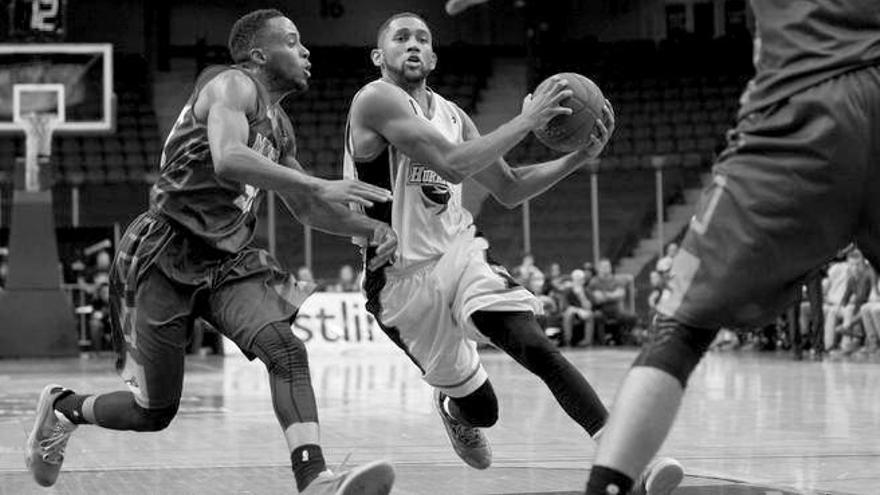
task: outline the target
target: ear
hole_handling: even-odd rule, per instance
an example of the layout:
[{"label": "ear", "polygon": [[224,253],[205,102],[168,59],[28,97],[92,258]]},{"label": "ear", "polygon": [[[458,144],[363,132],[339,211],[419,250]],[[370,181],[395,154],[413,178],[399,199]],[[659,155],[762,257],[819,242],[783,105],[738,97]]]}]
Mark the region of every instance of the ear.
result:
[{"label": "ear", "polygon": [[379,67],[381,66],[384,60],[384,54],[382,50],[378,48],[371,49],[371,59],[374,66]]},{"label": "ear", "polygon": [[252,48],[249,53],[251,61],[259,65],[263,65],[267,62],[267,58],[265,54],[262,49],[258,48]]},{"label": "ear", "polygon": [[429,62],[430,66],[430,70],[432,71],[436,68],[438,60],[436,53],[432,51],[431,56],[431,58]]}]

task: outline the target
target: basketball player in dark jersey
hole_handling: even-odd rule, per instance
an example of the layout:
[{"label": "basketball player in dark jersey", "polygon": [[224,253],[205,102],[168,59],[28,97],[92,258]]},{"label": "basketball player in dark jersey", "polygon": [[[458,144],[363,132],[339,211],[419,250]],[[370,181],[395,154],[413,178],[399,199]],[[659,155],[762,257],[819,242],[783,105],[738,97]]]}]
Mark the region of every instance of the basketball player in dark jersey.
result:
[{"label": "basketball player in dark jersey", "polygon": [[288,94],[308,88],[310,58],[295,25],[278,10],[259,10],[240,18],[231,30],[229,46],[235,66],[206,69],[165,142],[159,179],[152,190],[150,209],[131,224],[124,235],[111,272],[111,306],[118,370],[130,390],[86,396],[55,385],[47,385],[40,397],[35,425],[26,449],[27,463],[39,485],[52,486],[59,473],[67,440],[78,424],[92,424],[115,430],[156,431],[166,428],[178,410],[183,382],[184,350],[195,317],[204,318],[241,348],[249,359],[259,358],[267,366],[274,409],[287,441],[298,492],[310,494],[388,494],[395,474],[389,463],[375,462],[336,475],[327,470],[319,443],[318,418],[304,343],[293,335],[290,325],[299,307],[312,290],[285,272],[267,252],[253,247],[257,206],[263,189],[274,189],[302,222],[335,234],[367,236],[380,254],[373,268],[385,263],[396,248],[396,238],[389,226],[347,209],[348,201],[368,205],[390,199],[389,191],[354,181],[327,181],[307,176],[295,158],[296,146],[291,124],[278,102]]},{"label": "basketball player in dark jersey", "polygon": [[750,0],[756,18],[755,56],[756,74],[742,97],[738,125],[729,135],[729,146],[717,159],[713,184],[706,191],[671,270],[670,296],[658,306],[658,339],[645,347],[621,386],[586,489],[587,495],[629,494],[634,478],[658,451],[674,421],[688,378],[721,327],[757,326],[772,319],[795,300],[804,280],[850,242],[857,242],[874,267],[880,267],[880,26],[880,3],[876,0]]}]

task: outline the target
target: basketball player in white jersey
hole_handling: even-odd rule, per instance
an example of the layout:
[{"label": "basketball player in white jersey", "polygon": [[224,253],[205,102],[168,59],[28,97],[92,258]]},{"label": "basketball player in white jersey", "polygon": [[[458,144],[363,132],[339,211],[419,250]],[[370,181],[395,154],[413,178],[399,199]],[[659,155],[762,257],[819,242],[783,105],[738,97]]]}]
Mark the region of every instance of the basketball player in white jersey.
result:
[{"label": "basketball player in white jersey", "polygon": [[[572,94],[561,80],[525,100],[520,115],[482,138],[470,118],[460,108],[426,87],[426,78],[436,64],[430,30],[422,18],[409,12],[391,16],[379,29],[378,46],[372,53],[372,62],[381,69],[382,77],[362,88],[353,99],[346,134],[344,175],[393,191],[393,201],[364,209],[368,216],[391,224],[399,239],[397,260],[385,269],[368,273],[364,285],[370,310],[393,341],[402,348],[423,373],[423,379],[435,389],[436,405],[456,453],[470,466],[483,470],[491,464],[491,450],[480,428],[493,426],[498,416],[497,398],[477,353],[477,342],[491,342],[543,380],[566,412],[595,439],[605,423],[608,413],[593,389],[576,368],[564,358],[543,333],[534,315],[542,310],[536,298],[512,279],[505,269],[486,260],[487,242],[477,235],[471,214],[461,206],[461,180],[471,176],[504,204],[511,207],[540,194],[599,154],[615,127],[612,108],[607,101],[589,144],[583,149],[549,162],[511,169],[501,157],[530,132],[569,110],[558,103]],[[677,485],[683,474],[678,463],[664,458],[648,468],[641,486],[651,495],[670,493],[653,487]]]}]

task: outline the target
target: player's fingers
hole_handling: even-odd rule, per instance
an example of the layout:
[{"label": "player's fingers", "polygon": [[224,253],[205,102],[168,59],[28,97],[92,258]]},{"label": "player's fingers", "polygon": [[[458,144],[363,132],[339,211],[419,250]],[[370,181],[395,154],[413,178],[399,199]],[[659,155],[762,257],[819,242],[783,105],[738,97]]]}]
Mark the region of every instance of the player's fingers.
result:
[{"label": "player's fingers", "polygon": [[601,119],[597,119],[595,123],[594,132],[594,136],[600,139],[600,140],[604,140],[608,135],[608,129],[605,124]]},{"label": "player's fingers", "polygon": [[549,110],[551,117],[554,117],[560,115],[571,115],[573,111],[571,108],[563,106],[556,106]]},{"label": "player's fingers", "polygon": [[357,181],[355,184],[355,188],[366,193],[373,195],[371,199],[376,199],[382,201],[387,201],[391,199],[392,194],[389,190],[370,184],[363,182]]},{"label": "player's fingers", "polygon": [[366,208],[372,207],[374,203],[357,195],[349,194],[347,198],[347,202],[354,203],[362,206]]},{"label": "player's fingers", "polygon": [[370,201],[386,202],[391,199],[390,195],[387,191],[368,189],[356,188],[352,190],[351,189],[350,194],[358,197],[365,200]]}]

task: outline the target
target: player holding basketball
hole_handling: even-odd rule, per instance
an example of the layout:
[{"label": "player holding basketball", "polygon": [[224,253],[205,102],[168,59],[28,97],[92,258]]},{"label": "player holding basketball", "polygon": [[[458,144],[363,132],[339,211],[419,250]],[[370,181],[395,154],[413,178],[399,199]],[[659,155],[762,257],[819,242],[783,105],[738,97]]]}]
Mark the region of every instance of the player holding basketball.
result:
[{"label": "player holding basketball", "polygon": [[659,449],[673,423],[687,380],[721,326],[756,326],[773,318],[794,301],[806,275],[829,260],[842,248],[855,239],[875,267],[880,266],[880,139],[880,4],[875,0],[817,0],[794,2],[782,0],[751,0],[757,24],[755,43],[756,75],[742,98],[738,125],[731,134],[728,148],[718,157],[713,185],[705,192],[681,249],[673,261],[670,296],[658,306],[658,339],[642,351],[620,389],[587,486],[587,495],[626,494],[639,472]]},{"label": "player holding basketball", "polygon": [[69,436],[82,423],[118,430],[159,431],[168,426],[178,410],[183,382],[184,352],[194,317],[205,318],[251,359],[258,358],[267,366],[274,409],[287,441],[298,492],[310,494],[389,494],[395,476],[390,464],[377,461],[337,475],[327,471],[320,445],[317,410],[304,343],[294,336],[289,325],[310,291],[300,285],[265,251],[251,247],[262,188],[276,191],[295,215],[308,225],[337,234],[367,236],[378,253],[372,269],[388,260],[396,246],[396,237],[387,225],[351,211],[343,204],[352,201],[369,206],[390,199],[387,190],[354,181],[326,181],[308,176],[297,161],[293,129],[279,102],[291,92],[306,90],[310,73],[309,54],[294,23],[277,10],[259,10],[241,17],[231,29],[229,48],[236,65],[210,68],[203,72],[164,145],[160,177],[151,194],[151,208],[131,224],[122,239],[111,274],[114,338],[119,356],[117,367],[130,390],[86,396],[51,384],[40,395],[35,425],[27,443],[27,463],[39,485],[50,486],[57,480]]},{"label": "player holding basketball", "polygon": [[[372,62],[381,69],[382,77],[362,88],[353,99],[346,136],[344,174],[393,191],[394,201],[364,209],[368,216],[391,224],[400,239],[397,261],[383,270],[369,273],[364,283],[369,309],[392,339],[422,371],[424,380],[435,389],[435,402],[456,453],[470,466],[483,470],[491,464],[491,450],[480,428],[490,427],[497,421],[498,407],[496,395],[477,354],[477,341],[492,342],[545,382],[565,411],[595,439],[605,423],[607,411],[588,382],[544,335],[534,315],[542,309],[534,295],[515,283],[505,269],[486,260],[487,242],[476,234],[472,216],[461,205],[461,180],[471,176],[504,204],[511,207],[542,193],[601,153],[614,128],[613,112],[607,100],[588,144],[582,149],[546,163],[511,169],[501,157],[534,129],[544,125],[555,116],[571,111],[558,103],[572,94],[561,78],[525,100],[520,115],[482,138],[467,113],[428,88],[425,80],[436,64],[430,29],[422,18],[410,12],[391,16],[379,29],[378,46],[372,53]],[[667,459],[648,471],[652,479],[681,478],[681,467]],[[366,261],[373,263],[370,249]]]}]

